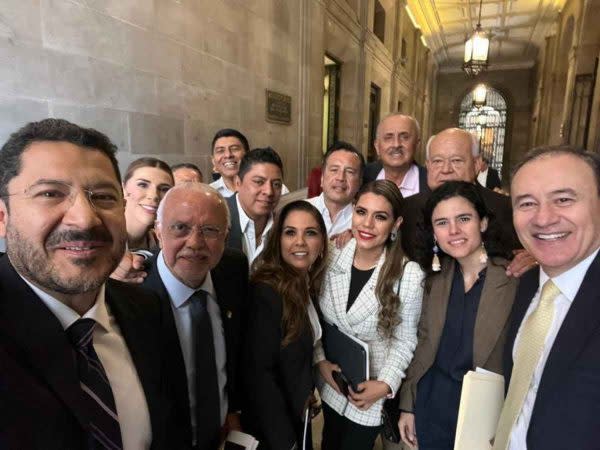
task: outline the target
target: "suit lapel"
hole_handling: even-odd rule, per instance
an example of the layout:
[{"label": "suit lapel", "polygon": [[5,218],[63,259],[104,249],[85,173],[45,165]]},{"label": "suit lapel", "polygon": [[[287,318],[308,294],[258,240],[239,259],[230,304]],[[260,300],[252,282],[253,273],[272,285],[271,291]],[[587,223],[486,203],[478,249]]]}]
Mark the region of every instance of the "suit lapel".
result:
[{"label": "suit lapel", "polygon": [[[579,355],[579,352],[585,349],[585,344],[591,334],[597,332],[600,325],[600,294],[597,287],[597,281],[600,277],[600,254],[599,252],[587,272],[576,296],[560,328],[547,360],[540,382],[537,399],[548,399],[552,398],[551,392],[556,384],[566,379],[565,373],[569,370]],[[535,408],[539,407],[536,402]]]},{"label": "suit lapel", "polygon": [[239,251],[243,251],[242,234],[237,203],[237,193],[232,196],[226,198],[230,213],[231,225],[227,239],[227,247],[238,249]]},{"label": "suit lapel", "polygon": [[440,341],[444,328],[455,269],[455,263],[454,259],[448,258],[444,258],[443,263],[443,271],[439,273],[432,283],[430,294],[426,297],[428,312],[428,323],[427,328],[430,336],[429,340],[433,348],[430,353],[432,357],[432,363],[436,356]]},{"label": "suit lapel", "polygon": [[86,429],[89,422],[83,392],[80,387],[74,352],[59,321],[39,298],[19,276],[9,262],[8,257],[0,258],[0,334],[4,334],[21,348],[25,359],[73,414],[82,427]]},{"label": "suit lapel", "polygon": [[344,328],[350,329],[351,327],[347,317],[346,309],[350,284],[351,270],[356,244],[356,242],[353,238],[341,251],[332,263],[331,278],[331,287],[332,291],[330,295],[335,312],[335,315],[341,323]]},{"label": "suit lapel", "polygon": [[482,367],[488,359],[497,342],[511,311],[514,298],[514,285],[505,274],[505,268],[501,265],[496,265],[490,260],[488,263],[485,281],[478,309],[474,331],[474,339],[473,362],[475,367]]},{"label": "suit lapel", "polygon": [[164,346],[167,350],[165,357],[170,375],[169,378],[173,380],[169,387],[173,394],[173,401],[176,405],[177,411],[182,423],[180,425],[189,435],[188,441],[191,442],[190,413],[188,388],[186,371],[176,326],[169,295],[160,277],[157,265],[157,258],[160,257],[160,252],[152,261],[148,274],[144,282],[143,286],[158,295],[160,302],[163,324],[163,332]]}]

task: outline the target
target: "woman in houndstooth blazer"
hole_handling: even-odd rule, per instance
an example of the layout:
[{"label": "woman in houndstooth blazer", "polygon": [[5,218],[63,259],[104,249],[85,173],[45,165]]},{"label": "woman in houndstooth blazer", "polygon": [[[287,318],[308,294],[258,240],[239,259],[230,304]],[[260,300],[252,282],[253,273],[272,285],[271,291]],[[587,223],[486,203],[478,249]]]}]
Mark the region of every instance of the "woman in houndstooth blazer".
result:
[{"label": "woman in houndstooth blazer", "polygon": [[359,392],[344,396],[333,380],[332,373],[341,369],[327,360],[322,345],[316,343],[314,359],[324,382],[320,391],[324,407],[324,424],[322,448],[326,450],[348,449],[367,450],[372,448],[382,423],[382,406],[385,399],[396,394],[417,343],[417,326],[420,314],[424,274],[416,263],[407,261],[403,254],[397,232],[402,220],[400,213],[402,197],[396,185],[390,181],[381,180],[365,184],[357,195],[353,211],[352,228],[353,238],[342,250],[332,250],[319,302],[323,320],[369,344],[370,380],[359,384]]}]

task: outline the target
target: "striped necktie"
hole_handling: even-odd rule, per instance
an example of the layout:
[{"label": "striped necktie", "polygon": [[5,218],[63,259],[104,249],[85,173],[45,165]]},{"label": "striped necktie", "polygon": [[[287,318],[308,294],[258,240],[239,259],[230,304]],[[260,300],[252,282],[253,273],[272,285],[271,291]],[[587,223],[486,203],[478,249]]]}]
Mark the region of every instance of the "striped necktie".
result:
[{"label": "striped necktie", "polygon": [[542,288],[539,304],[536,309],[532,312],[523,325],[520,333],[518,346],[515,353],[515,358],[508,391],[500,417],[494,444],[494,450],[503,450],[507,448],[509,443],[512,429],[521,412],[522,407],[530,387],[534,372],[538,364],[544,348],[545,341],[553,321],[555,309],[554,300],[561,293],[557,286],[549,279]]},{"label": "striped necktie", "polygon": [[118,450],[122,448],[121,432],[111,386],[104,369],[93,346],[93,333],[96,323],[93,319],[86,318],[75,321],[66,331],[69,339],[76,351],[80,385],[86,396],[89,416],[90,417],[89,430],[90,436],[88,449],[99,449]]}]

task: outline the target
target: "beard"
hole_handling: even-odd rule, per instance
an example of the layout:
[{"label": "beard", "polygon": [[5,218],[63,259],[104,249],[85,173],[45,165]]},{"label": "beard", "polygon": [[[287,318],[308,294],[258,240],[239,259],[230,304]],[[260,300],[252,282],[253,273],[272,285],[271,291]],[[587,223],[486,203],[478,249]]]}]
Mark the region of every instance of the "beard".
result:
[{"label": "beard", "polygon": [[[68,295],[80,294],[96,290],[103,284],[119,263],[125,250],[126,235],[120,238],[118,248],[107,247],[107,251],[102,254],[86,258],[74,258],[62,264],[56,264],[44,249],[48,247],[73,241],[91,241],[113,243],[113,238],[105,227],[97,227],[87,230],[55,230],[46,238],[46,247],[36,246],[16,229],[11,227],[9,222],[7,229],[6,243],[7,254],[14,268],[24,277],[33,283],[44,289]],[[63,264],[71,264],[87,270],[84,274],[77,274],[70,276],[65,272]]]}]

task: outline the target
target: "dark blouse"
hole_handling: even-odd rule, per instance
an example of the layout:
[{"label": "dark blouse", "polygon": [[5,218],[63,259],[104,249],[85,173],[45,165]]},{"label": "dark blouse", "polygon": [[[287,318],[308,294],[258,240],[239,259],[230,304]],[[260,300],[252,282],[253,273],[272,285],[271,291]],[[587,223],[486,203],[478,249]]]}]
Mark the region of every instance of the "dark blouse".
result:
[{"label": "dark blouse", "polygon": [[420,450],[435,449],[453,449],[463,376],[473,368],[473,336],[478,307],[485,280],[486,270],[481,271],[477,280],[468,292],[464,292],[464,282],[460,267],[457,263],[452,283],[444,327],[434,364],[420,380],[417,387],[416,414],[417,437]]},{"label": "dark blouse", "polygon": [[346,311],[349,311],[364,286],[368,281],[373,273],[375,268],[364,270],[357,269],[356,267],[352,266],[351,273],[351,278]]}]

